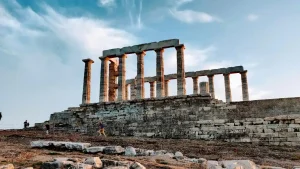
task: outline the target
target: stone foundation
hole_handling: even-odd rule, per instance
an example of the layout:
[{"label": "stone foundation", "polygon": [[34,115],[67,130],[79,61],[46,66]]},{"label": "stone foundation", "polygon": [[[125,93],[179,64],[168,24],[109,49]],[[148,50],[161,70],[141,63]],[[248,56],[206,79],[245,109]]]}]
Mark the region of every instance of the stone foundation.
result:
[{"label": "stone foundation", "polygon": [[274,145],[300,145],[300,98],[288,98],[224,103],[209,96],[193,95],[188,96],[180,96],[157,99],[130,100],[126,101],[99,103],[82,105],[79,107],[72,107],[62,112],[51,114],[50,123],[54,125],[54,130],[64,130],[85,132],[96,135],[99,119],[104,122],[107,134],[113,136],[128,136],[149,137],[172,138],[181,138],[211,140],[220,140],[232,142],[249,142]]}]

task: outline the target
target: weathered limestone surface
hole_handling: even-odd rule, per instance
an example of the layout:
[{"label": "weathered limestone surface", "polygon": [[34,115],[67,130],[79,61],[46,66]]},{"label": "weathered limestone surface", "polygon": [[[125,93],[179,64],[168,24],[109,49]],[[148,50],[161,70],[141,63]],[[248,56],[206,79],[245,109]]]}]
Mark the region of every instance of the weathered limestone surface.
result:
[{"label": "weathered limestone surface", "polygon": [[200,85],[200,93],[201,95],[205,95],[209,94],[209,87],[208,82],[200,82],[199,87]]},{"label": "weathered limestone surface", "polygon": [[144,97],[144,60],[145,52],[139,52],[141,53],[137,53],[137,75],[136,92],[136,98],[139,99],[143,99]]},{"label": "weathered limestone surface", "polygon": [[107,84],[108,80],[107,76],[108,66],[108,58],[101,58],[99,57],[101,61],[101,65],[100,80],[100,87],[99,102],[105,102],[109,99],[107,98],[108,96],[108,88]]},{"label": "weathered limestone surface", "polygon": [[91,134],[96,134],[98,118],[102,119],[106,125],[106,130],[109,135],[126,136],[160,137],[167,138],[189,138],[207,140],[214,140],[216,139],[233,142],[248,142],[273,145],[300,145],[300,98],[292,98],[276,99],[241,102],[232,102],[229,104],[198,95],[191,95],[193,96],[170,97],[159,99],[132,100],[121,102],[100,103],[84,105],[80,107],[72,107],[65,111],[51,115],[50,122],[54,124],[61,129],[85,131]]},{"label": "weathered limestone surface", "polygon": [[192,77],[193,81],[193,94],[198,94],[199,90],[198,85],[198,76],[196,77]]},{"label": "weathered limestone surface", "polygon": [[150,98],[155,98],[155,82],[150,82]]},{"label": "weathered limestone surface", "polygon": [[[160,98],[164,96],[164,64],[163,55],[164,49],[157,49],[156,51],[155,49],[156,55],[156,90],[157,94],[156,94],[158,98]],[[152,80],[150,83],[153,82]]]},{"label": "weathered limestone surface", "polygon": [[224,74],[225,91],[226,101],[228,103],[232,101],[231,93],[230,80],[230,74]]},{"label": "weathered limestone surface", "polygon": [[169,96],[169,87],[168,89],[169,84],[169,80],[165,80],[164,83],[164,93],[165,91],[164,96],[167,97]]},{"label": "weathered limestone surface", "polygon": [[95,62],[91,59],[84,59],[82,60],[85,64],[84,75],[83,86],[82,103],[83,104],[91,103],[90,102],[91,85],[91,64]]},{"label": "weathered limestone surface", "polygon": [[109,89],[108,93],[109,91],[108,98],[109,96],[108,100],[111,101],[116,101],[117,96],[116,91],[117,87],[118,89],[116,78],[118,75],[118,62],[114,61],[111,59],[110,58],[109,71]]},{"label": "weathered limestone surface", "polygon": [[241,78],[242,90],[243,101],[249,101],[248,87],[247,72],[248,71],[245,71],[240,73],[241,74]]},{"label": "weathered limestone surface", "polygon": [[214,83],[214,75],[208,75],[209,85],[209,93],[210,93],[212,98],[214,99],[215,98]]}]

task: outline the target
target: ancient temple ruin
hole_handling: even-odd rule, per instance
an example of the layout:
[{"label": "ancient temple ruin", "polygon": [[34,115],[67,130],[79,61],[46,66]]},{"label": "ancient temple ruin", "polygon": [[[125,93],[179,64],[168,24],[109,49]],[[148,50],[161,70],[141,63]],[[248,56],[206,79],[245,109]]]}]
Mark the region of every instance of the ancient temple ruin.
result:
[{"label": "ancient temple ruin", "polygon": [[[240,73],[241,77],[243,101],[249,101],[247,75],[247,71],[241,66],[208,70],[204,70],[193,72],[185,72],[184,61],[184,52],[185,48],[184,44],[180,44],[178,39],[171,39],[162,41],[149,43],[126,47],[107,50],[103,51],[103,56],[98,58],[101,60],[101,73],[99,102],[104,102],[121,101],[139,99],[144,99],[145,91],[144,83],[150,83],[150,98],[159,98],[168,97],[168,84],[170,80],[177,79],[177,95],[180,96],[186,95],[186,78],[193,78],[193,94],[199,94],[199,86],[203,87],[200,91],[200,95],[209,95],[213,98],[215,98],[214,81],[214,76],[221,74],[224,76],[225,91],[226,97],[226,102],[232,102],[230,83],[230,74],[236,73]],[[177,53],[177,74],[164,75],[164,61],[163,54],[165,48],[175,48]],[[90,95],[91,65],[94,61],[90,59],[84,59],[85,65],[84,81],[83,85],[82,104],[90,103]],[[146,51],[150,51],[153,50],[156,52],[156,76],[152,77],[144,77],[144,56],[146,55]],[[136,79],[126,79],[126,54],[131,54],[135,53],[137,57],[137,74]],[[208,83],[202,82],[200,86],[197,79],[201,76],[207,76],[209,80]],[[129,96],[128,92],[129,86],[131,92]],[[116,88],[119,91],[116,98]]]},{"label": "ancient temple ruin", "polygon": [[[99,119],[105,124],[108,136],[125,136],[197,139],[208,140],[220,140],[234,142],[248,142],[272,145],[300,145],[300,98],[284,98],[260,100],[249,100],[247,72],[242,66],[197,71],[193,72],[185,72],[184,63],[184,45],[179,43],[178,39],[167,40],[102,51],[104,56],[100,57],[101,63],[99,103],[90,103],[91,87],[91,66],[94,61],[90,59],[84,59],[85,66],[83,86],[82,101],[79,107],[71,107],[64,111],[51,114],[49,122],[53,125],[55,130],[75,131],[96,135]],[[177,52],[177,74],[164,75],[164,61],[163,54],[165,48],[175,48]],[[241,77],[243,101],[231,101],[230,75],[234,73],[239,73]],[[156,52],[156,77],[144,77],[144,55],[152,49]],[[137,59],[137,75],[135,79],[126,79],[126,54],[136,53]],[[226,103],[215,98],[214,80],[215,75],[224,75]],[[177,79],[177,96],[169,96],[168,82],[173,79]],[[186,78],[193,78],[193,85],[193,94],[186,96]],[[145,83],[150,83],[150,98],[145,98]],[[198,82],[200,76],[208,76],[208,82]],[[43,123],[38,123],[34,126],[38,128],[43,128]]]}]

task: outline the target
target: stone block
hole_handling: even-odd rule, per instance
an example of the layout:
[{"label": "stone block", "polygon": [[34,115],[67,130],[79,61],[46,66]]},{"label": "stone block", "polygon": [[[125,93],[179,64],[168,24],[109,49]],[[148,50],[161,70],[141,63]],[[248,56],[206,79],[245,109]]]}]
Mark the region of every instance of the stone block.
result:
[{"label": "stone block", "polygon": [[103,52],[103,56],[101,57],[111,56],[120,55],[121,53],[121,52],[120,48],[113,48],[115,49],[104,50]]},{"label": "stone block", "polygon": [[123,147],[119,146],[108,146],[104,148],[103,151],[104,154],[122,154],[126,151],[125,150]]},{"label": "stone block", "polygon": [[94,147],[89,147],[84,150],[84,152],[89,153],[94,153],[103,152],[103,151],[105,147],[106,146],[98,146]]},{"label": "stone block", "polygon": [[0,165],[0,169],[14,169],[14,165],[12,164],[9,164],[5,165]]},{"label": "stone block", "polygon": [[135,148],[131,146],[129,146],[125,148],[125,156],[136,156],[137,153],[136,152]]},{"label": "stone block", "polygon": [[160,41],[158,43],[158,48],[165,48],[174,47],[179,45],[179,39],[168,39],[170,40],[166,40]]},{"label": "stone block", "polygon": [[258,169],[255,163],[249,160],[225,160],[220,162],[219,162],[221,166],[225,167],[223,168],[232,169]]},{"label": "stone block", "polygon": [[297,133],[295,132],[279,132],[278,135],[278,137],[289,137],[287,138],[292,137],[297,137]]},{"label": "stone block", "polygon": [[146,167],[145,167],[141,164],[137,162],[134,162],[130,167],[130,169],[146,169]]},{"label": "stone block", "polygon": [[90,157],[86,159],[84,163],[84,164],[88,164],[93,166],[95,168],[102,168],[102,162],[99,157]]}]

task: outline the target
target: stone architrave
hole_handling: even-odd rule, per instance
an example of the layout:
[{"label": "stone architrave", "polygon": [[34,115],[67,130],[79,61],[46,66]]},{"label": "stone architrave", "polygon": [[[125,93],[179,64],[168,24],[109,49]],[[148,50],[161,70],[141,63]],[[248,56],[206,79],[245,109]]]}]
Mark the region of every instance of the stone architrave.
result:
[{"label": "stone architrave", "polygon": [[117,77],[116,79],[118,72],[118,63],[116,61],[110,60],[109,69],[109,82],[108,89],[109,87],[108,94],[108,99],[110,102],[115,101],[116,101],[117,95],[116,91],[117,87]]},{"label": "stone architrave", "polygon": [[185,76],[184,59],[184,49],[185,49],[184,45],[178,45],[180,46],[176,46],[177,56],[177,94],[178,96],[182,95],[186,95],[186,87]]},{"label": "stone architrave", "polygon": [[108,96],[108,80],[107,76],[108,72],[108,62],[109,58],[105,57],[106,58],[99,57],[100,61],[101,59],[101,64],[100,81],[100,87],[99,102],[107,102]]},{"label": "stone architrave", "polygon": [[204,96],[209,95],[209,87],[208,82],[201,82],[199,83],[200,89],[200,94]]},{"label": "stone architrave", "polygon": [[126,100],[125,99],[125,95],[126,79],[126,55],[124,54],[119,56],[118,55],[119,60],[118,75],[118,101]]},{"label": "stone architrave", "polygon": [[155,83],[156,83],[154,80],[153,82],[149,82],[150,84],[150,98],[155,98]]},{"label": "stone architrave", "polygon": [[144,99],[144,56],[147,54],[144,52],[139,52],[141,53],[137,53],[137,75],[136,92],[136,99]]},{"label": "stone architrave", "polygon": [[248,85],[247,75],[247,71],[242,72],[239,74],[241,74],[241,78],[242,90],[243,101],[249,101]]},{"label": "stone architrave", "polygon": [[231,93],[230,80],[230,74],[223,74],[224,77],[225,89],[226,102],[229,103],[232,101]]},{"label": "stone architrave", "polygon": [[86,104],[90,103],[91,84],[91,64],[95,62],[93,60],[88,58],[89,59],[85,59],[81,60],[85,63],[84,74],[83,87],[82,100],[82,104]]},{"label": "stone architrave", "polygon": [[199,89],[198,88],[198,76],[194,77],[192,77],[193,81],[193,94],[198,94]]},{"label": "stone architrave", "polygon": [[156,54],[156,97],[159,98],[164,97],[164,64],[163,55],[164,49],[157,49],[155,50]]},{"label": "stone architrave", "polygon": [[165,90],[164,89],[165,95],[164,93],[165,97],[167,97],[169,96],[169,90],[168,86],[169,80],[165,80],[164,82],[164,86]]},{"label": "stone architrave", "polygon": [[214,75],[208,75],[209,87],[209,91],[211,95],[211,96],[214,100],[215,97],[214,84]]}]

